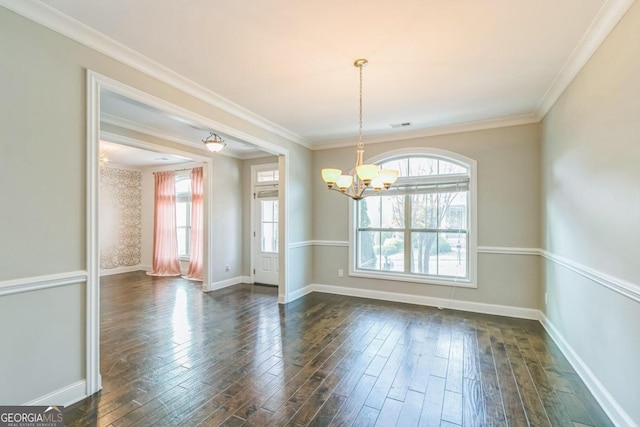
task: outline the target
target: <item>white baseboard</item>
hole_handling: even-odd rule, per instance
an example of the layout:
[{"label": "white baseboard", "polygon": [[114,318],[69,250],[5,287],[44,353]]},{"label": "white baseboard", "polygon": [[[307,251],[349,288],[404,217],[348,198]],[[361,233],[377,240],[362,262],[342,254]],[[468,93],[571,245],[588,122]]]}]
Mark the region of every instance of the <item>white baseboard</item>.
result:
[{"label": "white baseboard", "polygon": [[86,380],[82,380],[28,402],[23,405],[28,406],[43,406],[56,405],[69,406],[87,397],[87,385]]},{"label": "white baseboard", "polygon": [[243,283],[251,283],[251,278],[247,276],[238,276],[233,278],[211,283],[207,291],[213,291],[221,289],[238,284]]},{"label": "white baseboard", "polygon": [[314,291],[314,285],[308,285],[304,287],[290,292],[289,293],[289,302],[291,302],[295,300],[304,296],[305,295]]},{"label": "white baseboard", "polygon": [[539,320],[539,310],[535,309],[473,302],[460,300],[452,300],[433,297],[373,290],[321,284],[310,284],[301,289],[294,291],[289,294],[289,300],[290,302],[311,292],[318,292],[350,296],[397,302],[460,310],[479,313],[506,316],[526,319]]},{"label": "white baseboard", "polygon": [[586,364],[564,338],[560,332],[546,316],[541,310],[539,316],[540,322],[564,355],[613,423],[614,425],[618,426],[639,427],[617,402]]},{"label": "white baseboard", "polygon": [[134,266],[119,267],[111,269],[100,269],[100,276],[106,276],[118,274],[131,272],[138,271],[149,271],[153,268],[151,266],[143,265],[138,265]]}]

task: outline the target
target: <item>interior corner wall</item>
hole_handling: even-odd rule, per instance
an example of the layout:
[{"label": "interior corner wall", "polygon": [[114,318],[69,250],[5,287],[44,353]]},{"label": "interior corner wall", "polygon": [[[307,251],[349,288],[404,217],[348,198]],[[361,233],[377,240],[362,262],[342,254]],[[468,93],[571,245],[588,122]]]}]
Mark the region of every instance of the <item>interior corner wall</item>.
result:
[{"label": "interior corner wall", "polygon": [[[0,6],[0,50],[3,60],[0,70],[0,81],[4,82],[0,106],[0,182],[11,182],[4,190],[5,199],[17,201],[15,209],[0,209],[0,287],[14,279],[30,285],[44,276],[87,272],[87,189],[86,185],[87,123],[86,73],[88,69],[160,98],[258,139],[289,150],[289,162],[292,166],[292,179],[308,174],[311,167],[310,151],[257,125],[214,106],[4,8]],[[22,404],[81,383],[86,379],[85,356],[86,288],[81,283],[0,296],[0,337],[15,337],[16,342],[0,351],[0,404]],[[310,214],[307,218],[293,219],[289,225],[289,235],[292,241],[308,238],[312,224]],[[26,343],[49,331],[64,331],[64,339],[52,342],[45,351],[38,351]],[[295,196],[289,199],[288,211],[309,214],[308,199]],[[224,217],[239,222],[223,205],[217,205]],[[79,395],[53,403],[64,404],[83,396],[84,388],[79,387]],[[293,183],[291,194],[298,195],[305,190]],[[240,168],[222,161],[221,170]],[[214,277],[225,277],[216,264]],[[224,270],[225,252],[220,252],[220,263]],[[234,247],[233,251],[241,260],[241,251]],[[298,267],[303,269],[310,264],[305,260]],[[42,128],[47,130],[47,138],[42,139]],[[32,310],[41,305],[52,309]],[[241,236],[241,226],[237,225],[237,236]],[[226,183],[226,175],[216,182]],[[309,178],[304,178],[301,185],[309,183]],[[231,274],[240,274],[240,270],[232,270]],[[222,233],[225,224],[219,224]]]},{"label": "interior corner wall", "polygon": [[[572,263],[573,269],[551,260],[544,261],[544,285],[548,303],[543,311],[549,320],[602,386],[602,392],[609,395],[635,423],[640,425],[640,366],[638,359],[640,352],[640,264],[637,259],[640,251],[640,161],[640,3],[636,2],[588,62],[543,121],[542,175],[543,179],[543,245],[548,252]],[[622,285],[630,289],[630,296],[626,296],[605,285]],[[626,418],[620,425],[630,423]]]},{"label": "interior corner wall", "polygon": [[[478,205],[478,247],[501,247],[507,252],[514,248],[529,248],[535,251],[540,245],[540,124],[524,125],[366,145],[365,157],[377,156],[392,150],[419,147],[431,147],[461,154],[477,161]],[[314,228],[314,283],[370,290],[449,299],[453,294],[452,287],[404,282],[382,279],[366,279],[346,276],[341,278],[337,275],[338,268],[348,272],[348,247],[324,245],[322,241],[336,241],[345,242],[349,240],[348,198],[328,190],[319,175],[320,168],[335,167],[344,170],[351,170],[355,162],[355,147],[314,151],[314,166]],[[486,251],[478,254],[478,289],[456,288],[454,299],[480,303],[535,309],[539,309],[541,303],[540,280],[540,257],[533,255],[518,255],[510,253],[490,253]]]}]

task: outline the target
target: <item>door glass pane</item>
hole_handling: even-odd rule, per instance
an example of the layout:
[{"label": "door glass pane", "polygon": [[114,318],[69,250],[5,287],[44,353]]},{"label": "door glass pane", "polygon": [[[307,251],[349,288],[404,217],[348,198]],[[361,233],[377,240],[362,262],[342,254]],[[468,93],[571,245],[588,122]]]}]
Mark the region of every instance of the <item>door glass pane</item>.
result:
[{"label": "door glass pane", "polygon": [[261,251],[264,252],[278,253],[278,200],[260,200],[260,210],[261,214],[260,223]]},{"label": "door glass pane", "polygon": [[278,179],[274,177],[274,171],[260,171],[258,172],[257,173],[257,181],[260,182],[272,182]]}]

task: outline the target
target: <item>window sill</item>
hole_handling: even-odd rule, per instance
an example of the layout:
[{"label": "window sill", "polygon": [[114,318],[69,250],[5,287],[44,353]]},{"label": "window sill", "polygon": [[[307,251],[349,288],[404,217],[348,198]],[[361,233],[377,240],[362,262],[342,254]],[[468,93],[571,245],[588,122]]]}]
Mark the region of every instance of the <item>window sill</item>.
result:
[{"label": "window sill", "polygon": [[432,277],[424,277],[415,275],[383,271],[374,271],[357,270],[353,271],[349,271],[349,276],[356,277],[383,280],[397,281],[417,283],[434,285],[471,288],[477,288],[477,284],[469,279],[448,279]]},{"label": "window sill", "polygon": [[189,262],[190,261],[190,257],[179,257],[179,259],[178,257],[179,261]]}]

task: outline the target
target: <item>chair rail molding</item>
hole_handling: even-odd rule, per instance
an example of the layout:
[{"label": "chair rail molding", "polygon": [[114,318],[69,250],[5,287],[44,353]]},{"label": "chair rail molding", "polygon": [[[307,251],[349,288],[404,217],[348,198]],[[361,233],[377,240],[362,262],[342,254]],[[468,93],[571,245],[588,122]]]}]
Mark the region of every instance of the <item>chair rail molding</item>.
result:
[{"label": "chair rail molding", "polygon": [[72,284],[86,283],[88,275],[87,271],[71,271],[69,272],[59,273],[0,281],[0,296],[8,295],[37,290],[52,288]]}]

